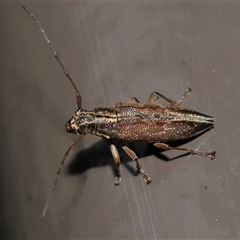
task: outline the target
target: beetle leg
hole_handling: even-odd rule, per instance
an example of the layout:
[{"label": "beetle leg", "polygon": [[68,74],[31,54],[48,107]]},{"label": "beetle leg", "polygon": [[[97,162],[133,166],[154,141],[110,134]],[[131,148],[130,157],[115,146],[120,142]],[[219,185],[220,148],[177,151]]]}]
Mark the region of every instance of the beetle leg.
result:
[{"label": "beetle leg", "polygon": [[110,148],[115,164],[116,177],[115,181],[115,185],[119,185],[121,181],[120,162],[121,164],[119,153],[115,145],[114,144],[110,144]]},{"label": "beetle leg", "polygon": [[170,99],[157,92],[152,92],[148,100],[148,103],[155,104],[156,104],[159,98],[162,98],[166,101],[170,103],[170,105],[175,105],[176,103],[177,102],[173,101]]},{"label": "beetle leg", "polygon": [[179,106],[183,101],[189,94],[191,90],[190,88],[187,88],[181,97],[182,98],[178,101],[177,102],[172,100],[157,92],[155,92],[151,93],[151,94],[148,100],[148,103],[155,104],[156,104],[159,98],[163,98],[166,101],[170,103],[170,105],[177,106]]},{"label": "beetle leg", "polygon": [[153,145],[156,147],[166,150],[174,149],[179,150],[185,151],[191,153],[191,154],[195,154],[200,156],[209,157],[212,161],[215,157],[216,152],[214,151],[199,151],[196,149],[186,148],[172,147],[164,143],[154,143]]},{"label": "beetle leg", "polygon": [[136,166],[138,171],[139,171],[142,176],[144,180],[147,184],[151,183],[151,179],[150,178],[143,169],[140,165],[138,161],[138,157],[136,155],[131,149],[126,146],[122,146],[123,149],[132,160],[136,162]]},{"label": "beetle leg", "polygon": [[126,102],[129,103],[140,103],[140,102],[136,97],[132,97]]},{"label": "beetle leg", "polygon": [[189,94],[192,90],[190,90],[192,89],[188,87],[185,91],[181,97],[182,98],[173,105],[178,106],[183,102],[183,101]]}]

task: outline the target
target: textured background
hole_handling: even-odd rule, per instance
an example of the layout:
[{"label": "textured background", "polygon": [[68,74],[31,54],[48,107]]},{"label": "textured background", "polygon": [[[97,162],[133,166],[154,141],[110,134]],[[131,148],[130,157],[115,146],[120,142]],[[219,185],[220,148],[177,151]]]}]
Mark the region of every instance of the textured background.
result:
[{"label": "textured background", "polygon": [[75,94],[71,86],[65,78],[38,28],[21,7],[22,3],[0,3],[0,27],[1,31],[0,46],[1,135],[0,186],[1,195],[0,226],[1,238],[45,238],[152,239],[174,239],[178,238],[195,239],[236,239],[240,237],[240,162],[239,158],[240,140],[239,102],[240,94],[240,3],[209,2],[205,3],[191,1],[183,2],[116,2],[50,3],[25,3],[41,23],[80,90],[82,94],[84,108],[89,109],[99,106],[110,106],[117,102],[136,96],[140,101],[146,101],[152,91],[157,91],[177,101],[185,89],[190,86],[193,91],[182,105],[215,117],[215,128],[196,139],[183,145],[204,150],[217,150],[217,156],[215,160],[190,155],[184,156],[178,151],[159,152],[145,144],[135,146],[135,150],[140,157],[140,162],[154,181],[147,187],[141,177],[136,175],[134,163],[121,151],[123,183],[118,187],[114,186],[113,162],[108,147],[102,139],[86,135],[70,155],[50,204],[48,213],[42,225],[38,222],[59,164],[66,149],[75,138],[65,132],[64,124],[76,109]]}]

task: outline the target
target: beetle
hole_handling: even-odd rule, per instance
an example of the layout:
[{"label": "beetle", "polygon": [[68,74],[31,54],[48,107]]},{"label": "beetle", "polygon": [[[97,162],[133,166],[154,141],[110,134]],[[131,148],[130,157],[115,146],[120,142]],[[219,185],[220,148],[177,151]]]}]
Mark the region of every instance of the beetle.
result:
[{"label": "beetle", "polygon": [[[112,139],[116,139],[120,141],[123,149],[132,160],[136,162],[136,167],[139,172],[147,184],[151,183],[151,179],[143,169],[139,163],[137,155],[122,142],[145,142],[153,144],[156,147],[165,150],[175,149],[185,151],[194,154],[214,159],[216,151],[200,151],[196,149],[176,147],[169,146],[166,142],[183,140],[200,134],[214,127],[213,117],[201,113],[196,111],[180,107],[180,105],[190,92],[191,88],[187,88],[179,101],[174,101],[157,92],[153,92],[146,103],[141,103],[137,98],[133,97],[126,102],[121,102],[116,104],[111,107],[98,107],[90,111],[82,108],[81,95],[75,83],[66,69],[63,64],[41,25],[29,10],[23,6],[23,8],[31,17],[38,26],[65,75],[72,85],[76,93],[76,99],[78,108],[69,121],[65,124],[66,132],[80,136],[70,146],[64,155],[57,173],[51,190],[42,214],[41,221],[46,214],[50,200],[55,188],[63,166],[69,153],[80,139],[87,134],[92,134],[104,138],[109,142],[111,151],[115,164],[116,176],[115,185],[119,185],[121,181],[120,164],[120,157],[116,146],[113,144]],[[157,101],[162,97],[168,104],[162,104]]]}]

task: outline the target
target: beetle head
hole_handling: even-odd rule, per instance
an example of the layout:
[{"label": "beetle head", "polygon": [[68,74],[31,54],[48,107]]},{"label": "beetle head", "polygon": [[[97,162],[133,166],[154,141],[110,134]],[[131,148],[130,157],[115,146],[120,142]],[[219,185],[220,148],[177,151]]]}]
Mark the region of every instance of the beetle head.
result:
[{"label": "beetle head", "polygon": [[85,134],[93,132],[95,128],[95,117],[94,112],[85,110],[81,108],[79,108],[73,115],[71,119],[65,124],[66,130],[68,132],[72,134],[81,135],[85,135]]}]

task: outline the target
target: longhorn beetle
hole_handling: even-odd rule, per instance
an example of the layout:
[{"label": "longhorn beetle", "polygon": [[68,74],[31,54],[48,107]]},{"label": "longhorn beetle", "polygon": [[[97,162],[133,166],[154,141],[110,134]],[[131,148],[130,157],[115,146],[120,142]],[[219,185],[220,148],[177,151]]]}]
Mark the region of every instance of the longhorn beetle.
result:
[{"label": "longhorn beetle", "polygon": [[[184,151],[213,159],[215,158],[216,151],[200,151],[196,149],[175,147],[169,146],[164,142],[176,141],[192,137],[208,130],[214,127],[213,118],[193,110],[179,107],[182,102],[188,95],[191,89],[187,88],[179,101],[173,101],[157,92],[153,92],[146,103],[140,103],[137,98],[133,97],[126,102],[121,102],[116,104],[111,107],[98,107],[93,110],[86,110],[81,107],[81,95],[75,83],[67,71],[54,48],[40,24],[35,18],[31,12],[23,6],[23,8],[31,17],[40,29],[49,46],[65,75],[72,85],[76,93],[76,97],[78,109],[73,115],[71,119],[65,124],[66,131],[79,136],[70,146],[65,153],[55,177],[53,185],[47,200],[42,214],[41,221],[45,217],[50,200],[55,188],[63,166],[69,153],[81,138],[88,133],[104,138],[109,142],[111,151],[115,164],[116,177],[115,181],[115,185],[119,185],[121,181],[120,164],[120,157],[117,149],[111,140],[114,138],[119,140],[123,149],[130,158],[136,162],[136,167],[139,172],[147,184],[151,183],[151,179],[139,164],[137,155],[129,148],[122,143],[122,141],[137,142],[144,142],[151,143],[156,147],[165,150],[175,149]],[[162,104],[158,103],[159,98],[163,98],[169,104]]]}]

